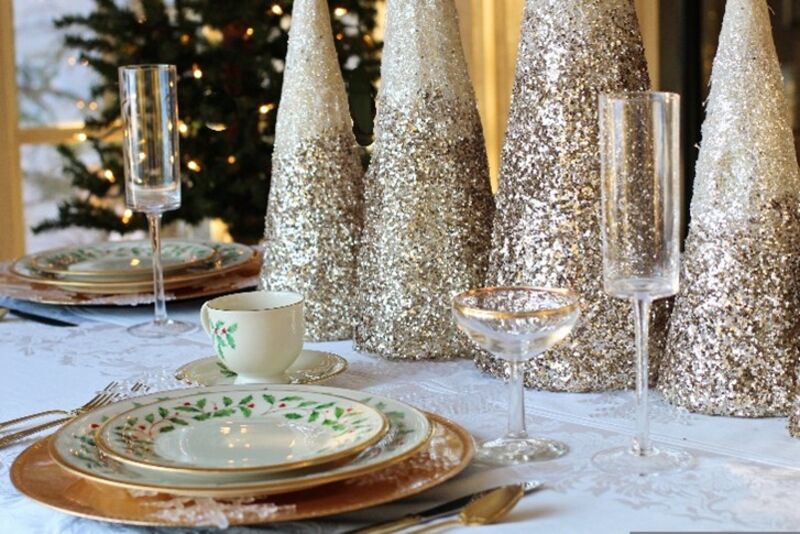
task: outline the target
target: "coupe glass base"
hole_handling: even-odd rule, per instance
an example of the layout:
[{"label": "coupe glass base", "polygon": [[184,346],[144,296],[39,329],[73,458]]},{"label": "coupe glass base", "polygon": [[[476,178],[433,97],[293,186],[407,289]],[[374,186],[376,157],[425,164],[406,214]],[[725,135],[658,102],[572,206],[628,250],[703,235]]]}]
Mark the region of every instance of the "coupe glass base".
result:
[{"label": "coupe glass base", "polygon": [[148,338],[162,338],[187,333],[197,329],[197,325],[189,323],[169,319],[165,321],[152,321],[132,326],[128,328],[128,332],[135,337]]},{"label": "coupe glass base", "polygon": [[684,450],[658,447],[654,447],[648,455],[638,455],[631,446],[610,449],[596,453],[592,460],[593,464],[602,471],[612,474],[638,476],[649,476],[678,471],[691,467],[694,461],[693,456]]},{"label": "coupe glass base", "polygon": [[543,438],[530,437],[526,438],[518,438],[504,437],[483,443],[476,452],[476,458],[479,462],[490,465],[503,466],[550,460],[558,458],[566,454],[569,450],[567,445],[561,442]]}]

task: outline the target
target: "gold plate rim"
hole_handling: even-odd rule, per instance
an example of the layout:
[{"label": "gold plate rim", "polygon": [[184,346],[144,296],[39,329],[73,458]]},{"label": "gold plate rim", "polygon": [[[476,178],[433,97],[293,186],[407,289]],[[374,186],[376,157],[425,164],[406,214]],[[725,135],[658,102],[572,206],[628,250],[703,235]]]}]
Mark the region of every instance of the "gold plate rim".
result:
[{"label": "gold plate rim", "polygon": [[[446,482],[461,473],[472,461],[475,451],[474,441],[471,435],[466,429],[444,417],[424,411],[431,422],[440,425],[458,438],[464,450],[459,463],[442,472],[432,473],[426,482],[417,484],[377,497],[374,492],[365,491],[363,486],[353,488],[365,497],[357,499],[352,504],[324,509],[310,510],[304,513],[287,514],[274,519],[270,518],[253,520],[234,517],[228,517],[230,526],[310,519],[351,512],[384,504],[413,496]],[[30,457],[44,449],[44,454],[48,454],[53,438],[49,436],[29,446],[16,458],[10,470],[10,479],[15,488],[22,494],[36,502],[51,509],[74,516],[111,523],[143,526],[166,527],[184,527],[201,526],[187,521],[161,521],[116,515],[98,510],[91,512],[77,510],[78,504],[65,501],[57,502],[46,500],[25,484],[22,474],[27,467]],[[90,484],[96,484],[101,488],[109,484],[89,480]],[[63,470],[66,476],[82,478],[67,470]],[[49,461],[62,468],[53,458],[49,457]],[[431,424],[431,434],[436,425]],[[353,475],[353,479],[362,475]],[[413,454],[403,459],[408,460]],[[256,496],[257,492],[249,495]],[[316,487],[308,489],[313,491]]]},{"label": "gold plate rim", "polygon": [[[316,457],[312,459],[287,463],[270,467],[266,466],[240,467],[234,468],[184,467],[176,467],[164,464],[139,460],[131,456],[125,456],[117,450],[113,449],[104,436],[104,431],[114,421],[118,421],[134,411],[143,407],[135,407],[120,413],[110,418],[99,428],[95,439],[97,448],[105,455],[119,462],[156,473],[177,473],[220,474],[270,474],[325,465],[349,460],[381,440],[389,430],[389,422],[387,416],[379,410],[361,402],[324,392],[315,393],[344,400],[363,406],[380,418],[381,426],[370,438],[346,450]],[[182,401],[193,396],[179,397]],[[196,395],[202,395],[199,391]]]},{"label": "gold plate rim", "polygon": [[[314,351],[333,358],[336,364],[333,371],[319,378],[309,380],[300,382],[289,382],[277,384],[278,385],[289,385],[320,384],[328,381],[346,371],[349,367],[349,363],[347,359],[337,354],[327,351]],[[209,360],[214,360],[219,361],[218,356],[209,356],[207,357],[199,358],[186,363],[176,369],[174,377],[178,380],[188,384],[199,384],[202,386],[208,386],[225,385],[217,383],[216,384],[195,382],[189,375],[188,367]]]}]

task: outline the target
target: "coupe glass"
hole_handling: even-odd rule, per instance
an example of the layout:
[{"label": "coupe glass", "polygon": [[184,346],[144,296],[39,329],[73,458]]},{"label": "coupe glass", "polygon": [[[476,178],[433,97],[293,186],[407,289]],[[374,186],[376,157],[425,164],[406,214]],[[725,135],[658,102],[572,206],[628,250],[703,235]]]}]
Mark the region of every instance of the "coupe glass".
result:
[{"label": "coupe glass", "polygon": [[187,332],[194,329],[196,325],[170,320],[166,313],[161,255],[160,230],[162,213],[179,208],[181,203],[180,169],[176,69],[171,65],[134,65],[119,68],[120,100],[123,129],[123,147],[125,179],[126,205],[132,210],[146,213],[153,252],[152,264],[153,268],[155,312],[153,321],[133,326],[128,329],[131,334],[141,337],[158,338]]},{"label": "coupe glass", "polygon": [[565,338],[574,327],[580,314],[577,294],[570,290],[523,287],[485,288],[467,291],[454,297],[452,304],[453,315],[460,329],[482,348],[499,358],[507,361],[510,369],[509,389],[510,401],[508,432],[504,437],[483,443],[478,449],[478,459],[485,463],[497,465],[508,465],[553,459],[564,455],[569,448],[563,443],[548,439],[528,436],[525,423],[524,402],[524,362],[542,353]]},{"label": "coupe glass", "polygon": [[653,446],[650,438],[648,412],[648,333],[651,301],[675,295],[679,286],[681,211],[680,195],[681,184],[679,136],[680,118],[680,96],[672,93],[642,92],[604,95],[600,96],[599,117],[601,157],[602,222],[604,290],[611,296],[630,300],[633,304],[637,370],[636,386],[637,428],[632,447],[622,447],[600,452],[592,458],[596,466],[607,472],[644,475],[679,469],[691,463],[692,457],[684,451]]}]

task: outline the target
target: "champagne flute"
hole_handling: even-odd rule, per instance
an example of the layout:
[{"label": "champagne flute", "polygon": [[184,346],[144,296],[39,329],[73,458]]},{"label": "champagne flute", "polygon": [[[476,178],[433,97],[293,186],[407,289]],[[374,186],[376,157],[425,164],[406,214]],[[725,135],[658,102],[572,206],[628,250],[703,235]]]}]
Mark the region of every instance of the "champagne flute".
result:
[{"label": "champagne flute", "polygon": [[137,337],[158,338],[187,332],[195,329],[195,325],[169,319],[166,312],[161,254],[160,226],[163,212],[174,210],[180,207],[181,197],[177,95],[177,77],[175,65],[132,65],[119,67],[120,97],[121,113],[123,125],[123,149],[125,176],[126,206],[132,210],[146,213],[153,252],[152,257],[154,288],[154,321],[129,327],[128,331]]},{"label": "champagne flute", "polygon": [[580,314],[577,294],[570,290],[522,287],[476,289],[464,292],[455,296],[452,303],[453,314],[458,326],[478,345],[498,358],[508,361],[510,369],[509,390],[510,400],[508,430],[506,436],[483,443],[477,451],[477,458],[486,464],[508,465],[559,458],[568,451],[567,445],[555,440],[529,436],[526,429],[524,407],[524,362],[537,356],[565,338],[574,327]]},{"label": "champagne flute", "polygon": [[681,212],[680,198],[681,186],[680,157],[680,97],[675,93],[635,92],[601,95],[599,105],[604,290],[611,296],[631,300],[634,314],[637,375],[636,382],[637,428],[632,447],[621,447],[596,453],[593,463],[608,473],[647,475],[683,468],[691,464],[692,458],[686,451],[653,446],[650,438],[648,408],[648,354],[650,309],[652,301],[676,295],[679,287]]}]

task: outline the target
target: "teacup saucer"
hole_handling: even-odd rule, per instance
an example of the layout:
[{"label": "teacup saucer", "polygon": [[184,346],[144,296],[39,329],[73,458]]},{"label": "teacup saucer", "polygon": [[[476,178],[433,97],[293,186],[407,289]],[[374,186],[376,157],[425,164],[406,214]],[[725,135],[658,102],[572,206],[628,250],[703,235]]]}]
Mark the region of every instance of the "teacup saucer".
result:
[{"label": "teacup saucer", "polygon": [[[327,352],[311,350],[303,350],[292,366],[286,371],[287,379],[285,383],[292,384],[309,384],[322,382],[346,370],[348,365],[347,360],[337,355]],[[217,357],[209,357],[192,361],[179,368],[175,375],[177,379],[198,384],[204,386],[210,386],[234,384],[237,375],[222,364]]]}]

